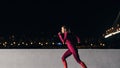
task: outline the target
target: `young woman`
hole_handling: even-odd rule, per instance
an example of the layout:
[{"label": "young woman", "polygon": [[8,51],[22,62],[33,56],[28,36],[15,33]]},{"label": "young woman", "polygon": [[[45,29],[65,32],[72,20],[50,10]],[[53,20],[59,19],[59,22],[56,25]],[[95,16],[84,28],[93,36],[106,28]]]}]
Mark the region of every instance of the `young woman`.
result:
[{"label": "young woman", "polygon": [[[70,31],[66,26],[63,26],[61,27],[61,32],[58,33],[58,35],[62,43],[65,44],[67,47],[69,49],[63,54],[63,56],[62,56],[62,61],[64,65],[64,68],[68,68],[68,66],[67,66],[67,61],[66,60],[67,57],[71,55],[73,55],[76,61],[82,66],[82,68],[87,68],[83,61],[81,61],[78,54],[78,51],[77,48],[74,46],[74,44],[76,40],[75,39],[77,38],[78,43],[80,43],[80,41],[78,37],[72,34]],[[75,37],[76,37],[76,38]]]}]

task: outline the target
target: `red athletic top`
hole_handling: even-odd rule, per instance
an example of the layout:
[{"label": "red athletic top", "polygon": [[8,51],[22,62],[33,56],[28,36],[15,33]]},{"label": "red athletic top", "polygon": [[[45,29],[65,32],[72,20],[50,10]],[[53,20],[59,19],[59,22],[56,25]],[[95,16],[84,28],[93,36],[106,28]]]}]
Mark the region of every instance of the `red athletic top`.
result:
[{"label": "red athletic top", "polygon": [[65,32],[64,34],[58,33],[58,35],[60,39],[62,42],[63,43],[67,42],[65,41],[68,40],[73,43],[80,43],[80,41],[79,37],[71,33]]}]

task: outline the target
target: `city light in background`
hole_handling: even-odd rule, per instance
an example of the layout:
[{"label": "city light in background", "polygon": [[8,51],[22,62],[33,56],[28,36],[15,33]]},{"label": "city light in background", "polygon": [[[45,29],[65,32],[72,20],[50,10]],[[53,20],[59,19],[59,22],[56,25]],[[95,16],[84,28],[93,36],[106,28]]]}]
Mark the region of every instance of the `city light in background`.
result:
[{"label": "city light in background", "polygon": [[120,33],[120,10],[111,28],[106,30],[106,32],[103,36],[106,38],[107,38]]},{"label": "city light in background", "polygon": [[116,28],[113,27],[107,30],[106,29],[106,33],[104,37],[107,38],[109,37],[117,34],[120,33],[120,27],[118,23]]},{"label": "city light in background", "polygon": [[[4,39],[0,39],[0,48],[67,48],[64,46],[67,46],[63,44],[59,41],[61,40],[57,40],[58,38],[58,37],[53,35],[53,37],[51,38],[47,37],[49,38],[39,37],[39,40],[35,39],[36,38],[32,39],[33,38],[29,39],[31,38],[27,39],[26,37],[25,41],[23,38],[18,39],[16,36],[18,35],[12,35],[11,38],[9,38],[10,36],[8,38]],[[76,45],[75,43],[76,47],[81,48],[101,48],[105,47],[105,43],[100,40],[96,40],[98,41],[96,42],[95,43],[96,39],[94,38],[90,38],[83,40],[81,43],[81,44],[76,43]],[[89,41],[87,42],[85,44],[85,41]],[[98,42],[99,41],[101,42]]]}]

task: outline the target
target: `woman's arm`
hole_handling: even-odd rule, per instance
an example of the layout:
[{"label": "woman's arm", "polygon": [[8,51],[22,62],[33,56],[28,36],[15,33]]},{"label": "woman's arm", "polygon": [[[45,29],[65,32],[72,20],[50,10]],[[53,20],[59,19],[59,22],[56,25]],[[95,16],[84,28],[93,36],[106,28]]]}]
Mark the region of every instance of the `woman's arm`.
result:
[{"label": "woman's arm", "polygon": [[61,33],[59,31],[58,35],[62,43],[64,44],[64,40],[61,35]]},{"label": "woman's arm", "polygon": [[80,44],[80,38],[77,36],[76,36],[78,44],[79,42]]},{"label": "woman's arm", "polygon": [[64,42],[65,42],[67,38],[67,34],[69,33],[65,32],[64,35]]}]

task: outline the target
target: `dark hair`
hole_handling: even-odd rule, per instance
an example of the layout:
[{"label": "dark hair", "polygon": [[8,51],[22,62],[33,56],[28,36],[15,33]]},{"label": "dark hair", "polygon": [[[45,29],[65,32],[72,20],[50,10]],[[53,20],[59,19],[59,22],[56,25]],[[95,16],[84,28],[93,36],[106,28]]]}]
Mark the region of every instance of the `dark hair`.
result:
[{"label": "dark hair", "polygon": [[64,25],[60,26],[63,27],[67,29],[68,29],[68,27]]},{"label": "dark hair", "polygon": [[63,27],[70,33],[71,32],[69,27],[65,25],[60,26]]}]

